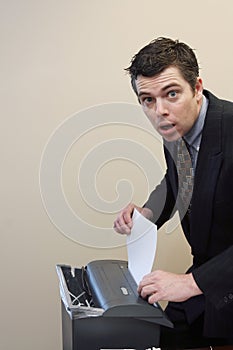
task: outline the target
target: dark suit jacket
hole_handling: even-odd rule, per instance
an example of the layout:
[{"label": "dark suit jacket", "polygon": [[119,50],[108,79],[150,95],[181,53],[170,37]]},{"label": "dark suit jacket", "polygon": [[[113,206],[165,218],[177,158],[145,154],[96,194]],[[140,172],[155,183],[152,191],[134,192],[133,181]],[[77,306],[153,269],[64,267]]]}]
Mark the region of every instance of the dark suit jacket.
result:
[{"label": "dark suit jacket", "polygon": [[164,151],[167,164],[167,171],[165,177],[152,193],[144,206],[150,208],[154,214],[154,222],[160,227],[179,209],[183,231],[191,247],[193,258],[193,264],[190,269],[199,288],[203,291],[204,295],[192,298],[181,304],[185,311],[190,323],[204,311],[205,318],[204,327],[204,335],[214,337],[233,337],[233,331],[233,103],[218,99],[208,91],[204,91],[209,103],[202,135],[202,139],[198,157],[195,175],[190,219],[188,223],[187,215],[183,213],[177,194],[178,187],[176,165],[176,143],[170,143],[164,142]]}]

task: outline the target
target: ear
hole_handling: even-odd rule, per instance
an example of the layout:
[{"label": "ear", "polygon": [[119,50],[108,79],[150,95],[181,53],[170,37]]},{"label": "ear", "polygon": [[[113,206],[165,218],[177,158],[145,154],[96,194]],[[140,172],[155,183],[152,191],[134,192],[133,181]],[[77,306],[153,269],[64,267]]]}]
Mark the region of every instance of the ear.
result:
[{"label": "ear", "polygon": [[203,87],[203,83],[201,78],[199,77],[198,77],[196,82],[195,91],[196,97],[198,102],[199,101],[202,99]]}]

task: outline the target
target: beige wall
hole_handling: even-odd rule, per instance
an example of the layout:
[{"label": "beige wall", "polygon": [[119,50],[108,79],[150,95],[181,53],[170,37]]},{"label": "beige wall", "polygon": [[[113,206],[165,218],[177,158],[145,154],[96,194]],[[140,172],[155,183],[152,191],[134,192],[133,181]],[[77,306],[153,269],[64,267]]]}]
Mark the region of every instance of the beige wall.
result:
[{"label": "beige wall", "polygon": [[[60,124],[76,112],[98,105],[121,102],[127,113],[129,103],[135,104],[136,100],[123,70],[129,63],[131,57],[145,44],[157,36],[168,36],[185,41],[195,48],[202,68],[201,73],[204,79],[204,85],[218,95],[229,99],[233,98],[232,77],[232,38],[233,34],[232,19],[233,4],[231,0],[164,1],[148,0],[144,2],[136,0],[91,0],[39,0],[0,0],[0,20],[1,52],[0,56],[1,112],[1,243],[1,325],[0,348],[6,350],[16,349],[23,350],[61,350],[60,298],[55,266],[58,262],[80,266],[91,260],[105,258],[126,258],[125,247],[97,249],[95,242],[92,246],[84,244],[86,239],[96,226],[110,231],[116,203],[128,202],[128,192],[141,205],[148,194],[147,177],[151,178],[149,163],[145,160],[146,174],[139,165],[130,160],[130,154],[126,160],[116,158],[105,164],[102,159],[96,179],[98,196],[102,196],[102,203],[109,201],[109,213],[91,207],[83,198],[77,184],[79,166],[95,145],[105,141],[105,146],[112,140],[127,139],[129,144],[134,141],[137,146],[145,146],[160,159],[160,148],[148,130],[140,130],[134,125],[107,125],[83,132],[81,140],[76,140],[68,151],[63,167],[63,187],[68,203],[76,214],[74,232],[78,231],[80,216],[87,224],[79,244],[79,231],[75,239],[71,239],[61,232],[59,225],[50,218],[43,205],[39,185],[39,173],[42,154],[46,144]],[[188,266],[190,259],[189,250],[178,227],[169,235],[164,228],[159,237],[156,267],[181,272]],[[119,188],[119,198],[117,198],[116,185],[121,178],[127,178],[131,183],[133,190],[126,184],[126,191]],[[88,177],[88,167],[84,169],[84,185],[81,190],[85,192],[90,184],[85,187],[85,170]],[[117,118],[111,105],[110,122]],[[89,117],[96,115],[92,108]]]}]

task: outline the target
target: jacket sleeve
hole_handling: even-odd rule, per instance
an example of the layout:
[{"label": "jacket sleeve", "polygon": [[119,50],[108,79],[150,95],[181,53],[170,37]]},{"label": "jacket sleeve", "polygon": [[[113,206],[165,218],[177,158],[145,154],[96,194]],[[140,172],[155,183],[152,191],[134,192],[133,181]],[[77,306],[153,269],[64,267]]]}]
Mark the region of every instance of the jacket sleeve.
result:
[{"label": "jacket sleeve", "polygon": [[192,271],[194,279],[199,287],[203,292],[207,299],[212,303],[214,307],[218,310],[227,306],[228,307],[231,303],[232,311],[233,313],[233,246],[231,246],[224,251]]},{"label": "jacket sleeve", "polygon": [[165,176],[159,185],[152,191],[149,197],[147,202],[144,205],[144,207],[151,209],[153,213],[153,221],[158,227],[158,229],[167,221],[173,216],[176,210],[175,205],[175,200],[171,186],[168,176],[167,172]]},{"label": "jacket sleeve", "polygon": [[233,246],[230,246],[229,248],[213,258],[199,267],[193,270],[193,276],[198,286],[203,292],[205,296],[205,309],[204,330],[204,334],[211,337],[225,337],[227,338],[232,337],[233,323]]}]

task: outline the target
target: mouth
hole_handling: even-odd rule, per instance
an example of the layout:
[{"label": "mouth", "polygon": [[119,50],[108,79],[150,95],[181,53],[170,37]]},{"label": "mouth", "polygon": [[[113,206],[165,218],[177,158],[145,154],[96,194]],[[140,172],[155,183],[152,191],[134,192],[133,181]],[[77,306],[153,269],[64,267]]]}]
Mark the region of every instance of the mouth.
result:
[{"label": "mouth", "polygon": [[162,125],[161,124],[160,129],[166,131],[171,129],[175,127],[175,124],[164,124],[166,125]]},{"label": "mouth", "polygon": [[159,132],[161,136],[168,140],[170,140],[174,138],[174,137],[176,138],[177,131],[176,126],[176,124],[172,123],[164,122],[159,125],[158,133]]}]

